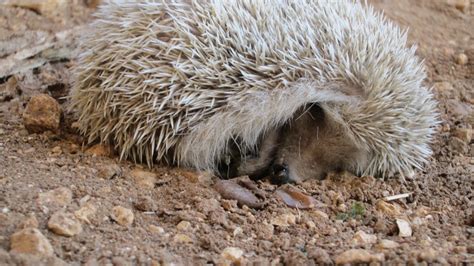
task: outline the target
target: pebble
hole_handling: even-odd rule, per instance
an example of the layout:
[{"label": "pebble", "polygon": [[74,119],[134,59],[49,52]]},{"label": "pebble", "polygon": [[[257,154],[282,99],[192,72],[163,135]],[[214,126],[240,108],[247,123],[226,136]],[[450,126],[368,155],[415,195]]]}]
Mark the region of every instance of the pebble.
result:
[{"label": "pebble", "polygon": [[75,218],[73,214],[62,211],[58,211],[53,214],[49,220],[47,225],[50,230],[56,234],[64,236],[68,236],[68,237],[76,235],[82,232],[82,226],[80,222]]},{"label": "pebble", "polygon": [[236,265],[240,265],[242,261],[242,256],[243,258],[244,251],[236,247],[227,247],[222,251],[221,256],[223,259],[231,262]]},{"label": "pebble", "polygon": [[191,229],[192,227],[191,228],[191,223],[187,221],[182,221],[175,227],[180,231],[187,231]]},{"label": "pebble", "polygon": [[392,216],[397,216],[401,215],[401,209],[399,205],[388,203],[382,200],[379,200],[376,204],[376,209],[384,213],[384,214],[394,217]]},{"label": "pebble", "polygon": [[62,207],[66,206],[71,203],[72,199],[72,191],[69,189],[65,187],[60,187],[43,193],[39,193],[37,203],[43,206],[54,207]]},{"label": "pebble", "polygon": [[158,210],[158,208],[155,202],[151,197],[147,196],[140,196],[134,203],[134,207],[138,210],[145,212],[153,212]]},{"label": "pebble", "polygon": [[136,168],[129,173],[130,176],[135,183],[142,188],[147,189],[153,189],[155,186],[157,177],[156,173],[151,172]]},{"label": "pebble", "polygon": [[115,206],[112,210],[112,219],[122,226],[129,226],[133,223],[134,219],[134,215],[132,210],[125,208],[121,206]]},{"label": "pebble", "polygon": [[12,235],[10,240],[11,244],[11,252],[15,252],[35,255],[44,257],[48,257],[54,255],[54,251],[52,246],[49,241],[38,229],[34,228],[26,228],[17,232]]},{"label": "pebble", "polygon": [[417,252],[417,256],[419,260],[429,262],[429,263],[434,262],[439,258],[439,253],[435,250],[431,248],[427,248],[427,249]]},{"label": "pebble", "polygon": [[353,243],[360,245],[371,244],[375,244],[377,241],[377,236],[372,234],[368,234],[361,230],[358,230],[354,235],[353,239]]},{"label": "pebble", "polygon": [[34,215],[30,215],[24,220],[20,223],[19,227],[20,229],[33,228],[38,228],[39,224],[37,219]]},{"label": "pebble", "polygon": [[449,142],[449,146],[456,152],[460,154],[466,154],[468,151],[468,144],[459,138],[457,137],[451,137],[450,141]]},{"label": "pebble", "polygon": [[271,224],[282,227],[286,227],[288,226],[296,223],[296,216],[290,213],[286,213],[288,214],[283,214],[275,217],[271,219]]},{"label": "pebble", "polygon": [[193,241],[188,235],[179,233],[180,234],[176,234],[173,240],[174,242],[179,243],[192,243]]},{"label": "pebble", "polygon": [[148,228],[149,232],[158,234],[162,234],[164,233],[164,229],[162,227],[154,225],[149,225]]},{"label": "pebble", "polygon": [[116,164],[106,164],[100,166],[97,173],[98,177],[99,177],[103,179],[111,179],[116,177],[120,177],[122,173],[122,170],[120,166]]},{"label": "pebble", "polygon": [[453,131],[453,135],[458,138],[464,142],[468,144],[471,142],[472,138],[472,131],[474,130],[467,128],[458,128]]},{"label": "pebble", "polygon": [[391,240],[385,239],[381,239],[378,245],[379,248],[386,249],[394,249],[399,247],[400,245],[396,242]]},{"label": "pebble", "polygon": [[329,215],[324,212],[317,210],[314,211],[310,212],[311,215],[316,218],[321,219],[329,219]]},{"label": "pebble", "polygon": [[378,253],[374,254],[369,252],[369,251],[362,249],[351,249],[337,255],[334,260],[335,260],[335,264],[352,264],[365,263],[378,262],[382,262],[386,259],[383,253]]},{"label": "pebble", "polygon": [[321,248],[315,247],[308,247],[307,254],[308,252],[308,258],[310,258],[314,260],[317,264],[315,265],[331,265],[333,264],[329,254],[328,255],[327,251]]},{"label": "pebble", "polygon": [[91,203],[87,203],[78,210],[74,212],[75,217],[80,221],[85,223],[90,224],[90,217],[96,214],[97,210],[95,206]]},{"label": "pebble", "polygon": [[399,236],[402,237],[410,237],[412,234],[412,229],[408,221],[407,221],[403,219],[396,219],[396,223],[399,230]]},{"label": "pebble", "polygon": [[461,53],[457,55],[455,59],[457,64],[462,65],[466,65],[468,62],[468,58],[466,54],[462,53]]},{"label": "pebble", "polygon": [[55,132],[58,131],[60,122],[61,110],[58,102],[53,98],[46,94],[41,94],[32,96],[25,109],[23,113],[23,123],[25,127],[29,133],[41,133],[50,130]]},{"label": "pebble", "polygon": [[469,10],[470,4],[470,0],[448,0],[449,3],[455,6],[455,8],[463,12],[467,12]]},{"label": "pebble", "polygon": [[109,157],[113,155],[113,149],[111,146],[103,144],[96,144],[86,149],[85,154],[92,155],[92,156]]}]

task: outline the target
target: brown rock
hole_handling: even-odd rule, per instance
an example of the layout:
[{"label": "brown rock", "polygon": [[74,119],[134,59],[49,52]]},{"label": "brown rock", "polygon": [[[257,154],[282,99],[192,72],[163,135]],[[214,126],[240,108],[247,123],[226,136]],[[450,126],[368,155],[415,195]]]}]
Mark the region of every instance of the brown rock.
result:
[{"label": "brown rock", "polygon": [[20,229],[33,228],[38,228],[38,221],[34,215],[30,215],[24,220],[20,223],[19,227]]},{"label": "brown rock", "polygon": [[460,65],[466,65],[468,62],[468,58],[466,54],[462,53],[461,53],[456,56],[456,63]]},{"label": "brown rock", "polygon": [[24,253],[29,254],[46,257],[52,256],[54,251],[53,248],[48,240],[38,229],[34,228],[27,228],[13,234],[11,237],[11,252]]},{"label": "brown rock", "polygon": [[271,224],[274,225],[282,227],[286,227],[296,223],[296,216],[290,213],[285,214],[279,215],[271,219]]},{"label": "brown rock", "polygon": [[73,236],[78,234],[82,232],[82,227],[80,221],[76,220],[73,214],[62,211],[59,211],[54,213],[51,217],[48,222],[48,228],[53,232],[59,235],[66,236]]},{"label": "brown rock", "polygon": [[182,221],[175,227],[180,231],[187,231],[191,229],[192,227],[191,223],[187,221]]},{"label": "brown rock", "polygon": [[152,212],[157,210],[158,209],[156,203],[155,205],[155,201],[148,196],[140,196],[138,200],[134,202],[134,207],[138,210],[146,212]]},{"label": "brown rock", "polygon": [[104,165],[101,165],[97,173],[98,177],[105,179],[111,179],[116,177],[120,177],[122,174],[122,170],[120,166],[116,164],[108,164]]},{"label": "brown rock", "polygon": [[150,189],[154,188],[156,183],[156,177],[157,179],[156,173],[150,172],[137,168],[133,170],[129,173],[129,174],[135,183],[141,187],[141,188]]},{"label": "brown rock", "polygon": [[234,264],[232,265],[240,265],[242,261],[242,256],[243,258],[244,251],[236,247],[228,247],[224,249],[221,254],[221,258],[232,263]]},{"label": "brown rock", "polygon": [[39,193],[37,201],[39,205],[51,207],[62,207],[68,205],[72,200],[72,194],[71,190],[65,187],[60,187],[43,193]]},{"label": "brown rock", "polygon": [[192,237],[191,239],[188,235],[182,234],[176,234],[174,238],[173,239],[174,242],[179,243],[191,243],[193,242]]},{"label": "brown rock", "polygon": [[96,207],[92,204],[91,203],[87,203],[78,210],[74,212],[75,217],[80,221],[85,223],[90,224],[90,217],[94,215],[95,215],[96,211],[97,211]]},{"label": "brown rock", "polygon": [[378,253],[374,254],[369,252],[369,251],[362,249],[350,249],[340,254],[335,257],[335,263],[338,264],[350,264],[365,263],[378,262],[382,262],[386,259],[385,258],[383,253]]},{"label": "brown rock", "polygon": [[459,138],[457,137],[452,137],[449,142],[449,144],[453,151],[454,151],[460,154],[466,154],[468,151],[468,144]]},{"label": "brown rock", "polygon": [[86,154],[90,155],[95,156],[109,157],[113,155],[113,149],[111,146],[103,144],[96,144],[86,150],[85,153]]},{"label": "brown rock", "polygon": [[396,204],[388,203],[382,200],[379,200],[376,204],[376,209],[384,213],[384,214],[394,217],[392,216],[397,216],[401,214],[401,207]]},{"label": "brown rock", "polygon": [[467,128],[458,128],[453,131],[453,136],[457,137],[458,138],[464,142],[468,144],[471,142],[472,138],[472,131],[474,130]]},{"label": "brown rock", "polygon": [[115,206],[112,210],[112,219],[116,221],[119,224],[123,226],[129,226],[133,223],[134,219],[134,215],[132,210],[125,208],[121,206]]},{"label": "brown rock", "polygon": [[53,98],[46,94],[40,94],[32,97],[28,103],[25,110],[23,114],[23,123],[28,132],[33,133],[41,133],[45,131],[50,130],[56,132],[59,128],[61,112],[61,109],[57,101]]}]

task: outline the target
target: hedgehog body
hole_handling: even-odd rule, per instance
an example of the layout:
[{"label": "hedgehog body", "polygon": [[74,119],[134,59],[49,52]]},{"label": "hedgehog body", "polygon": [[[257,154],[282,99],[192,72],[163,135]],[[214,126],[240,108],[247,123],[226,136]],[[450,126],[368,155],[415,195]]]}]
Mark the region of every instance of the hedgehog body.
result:
[{"label": "hedgehog body", "polygon": [[407,34],[368,7],[353,1],[246,0],[238,1],[143,1],[111,1],[101,6],[90,33],[84,38],[81,55],[75,68],[75,80],[71,94],[72,108],[77,111],[80,130],[92,141],[111,142],[124,158],[151,163],[165,160],[169,163],[201,169],[216,169],[218,163],[224,159],[232,141],[236,140],[242,155],[258,148],[261,136],[287,123],[302,108],[316,103],[337,126],[347,139],[367,155],[363,163],[356,164],[352,170],[361,174],[384,176],[407,172],[414,168],[421,168],[432,152],[429,146],[437,119],[435,104],[431,93],[422,83],[426,75],[413,47],[407,47]]}]

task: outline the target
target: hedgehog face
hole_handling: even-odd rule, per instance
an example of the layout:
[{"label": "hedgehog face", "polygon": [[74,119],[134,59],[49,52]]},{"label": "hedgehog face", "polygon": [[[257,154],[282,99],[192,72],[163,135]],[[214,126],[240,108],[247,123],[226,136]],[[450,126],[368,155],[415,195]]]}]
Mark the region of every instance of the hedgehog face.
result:
[{"label": "hedgehog face", "polygon": [[[254,178],[269,175],[273,183],[280,184],[290,182],[298,182],[313,178],[320,179],[324,178],[328,172],[342,170],[352,171],[367,164],[368,153],[355,145],[347,135],[342,126],[327,116],[319,105],[314,104],[296,112],[295,116],[282,127],[263,136],[257,155],[239,160],[230,172],[224,173],[224,176],[231,177],[235,175],[248,175]],[[234,160],[239,157],[233,155]]]}]

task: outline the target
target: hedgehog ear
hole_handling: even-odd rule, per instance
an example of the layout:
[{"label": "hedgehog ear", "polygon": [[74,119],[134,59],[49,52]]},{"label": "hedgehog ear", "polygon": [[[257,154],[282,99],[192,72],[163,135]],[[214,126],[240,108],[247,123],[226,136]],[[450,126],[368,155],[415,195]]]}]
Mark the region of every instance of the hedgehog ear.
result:
[{"label": "hedgehog ear", "polygon": [[324,111],[322,107],[317,103],[311,103],[308,107],[308,111],[311,116],[312,119],[316,121],[324,121]]}]

